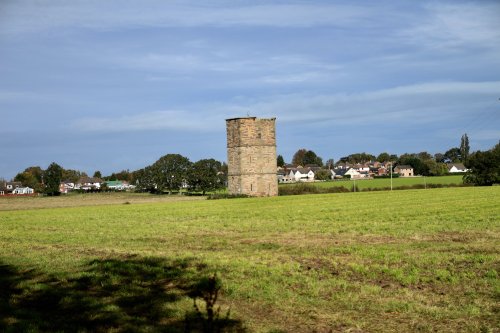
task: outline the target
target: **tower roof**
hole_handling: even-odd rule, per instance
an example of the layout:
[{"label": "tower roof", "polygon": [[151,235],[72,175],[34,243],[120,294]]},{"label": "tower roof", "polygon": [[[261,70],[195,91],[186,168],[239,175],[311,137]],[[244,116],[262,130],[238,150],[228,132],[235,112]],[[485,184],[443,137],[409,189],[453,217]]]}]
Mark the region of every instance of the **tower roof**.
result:
[{"label": "tower roof", "polygon": [[275,117],[271,118],[265,118],[249,117],[238,117],[236,118],[232,118],[226,119],[226,121],[241,120],[247,119],[254,120],[258,119],[263,120],[273,120],[277,119]]}]

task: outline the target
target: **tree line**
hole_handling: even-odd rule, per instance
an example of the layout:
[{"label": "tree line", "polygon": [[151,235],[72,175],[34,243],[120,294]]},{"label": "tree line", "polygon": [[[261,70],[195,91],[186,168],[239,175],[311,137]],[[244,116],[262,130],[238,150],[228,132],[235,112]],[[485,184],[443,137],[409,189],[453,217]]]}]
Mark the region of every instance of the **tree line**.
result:
[{"label": "tree line", "polygon": [[[335,164],[333,159],[328,159],[324,164],[322,158],[313,151],[303,148],[299,149],[293,156],[292,164],[296,166],[316,165],[325,169],[315,171],[316,179],[321,180],[329,179],[329,173],[326,169],[332,169],[343,163],[356,164],[377,161],[382,163],[391,162],[393,167],[400,165],[409,165],[414,169],[414,173],[423,176],[440,176],[448,173],[447,163],[463,163],[469,170],[464,177],[464,182],[479,185],[491,185],[500,183],[500,142],[489,150],[470,153],[469,137],[465,133],[461,138],[460,146],[451,148],[445,152],[432,155],[427,152],[413,153],[406,153],[399,156],[385,152],[377,156],[367,153],[355,153],[341,158]],[[136,186],[137,190],[154,193],[173,192],[183,188],[204,194],[225,187],[226,183],[227,164],[213,159],[204,159],[194,162],[179,154],[168,154],[161,157],[154,163],[136,171],[123,170],[104,177],[100,171],[95,171],[93,176],[107,181],[116,180],[126,181]],[[14,179],[29,187],[33,188],[36,192],[51,195],[58,195],[61,181],[77,183],[80,178],[89,176],[84,172],[71,169],[65,169],[53,161],[45,171],[40,166],[32,166],[17,174]],[[282,155],[277,155],[277,167],[284,167],[286,164]]]},{"label": "tree line", "polygon": [[[181,187],[193,192],[200,192],[204,194],[208,191],[214,191],[225,187],[225,176],[227,172],[227,165],[214,159],[203,159],[193,163],[187,158],[179,154],[168,154],[161,157],[151,165],[135,171],[124,170],[103,177],[100,171],[95,171],[92,177],[107,181],[118,180],[125,181],[135,185],[138,191],[156,193],[170,192],[178,191]],[[87,173],[71,169],[65,169],[53,161],[45,170],[38,166],[32,166],[19,173],[14,177],[14,181],[20,182],[25,186],[33,188],[35,192],[58,196],[61,182],[77,183],[83,177],[88,177]]]},{"label": "tree line", "polygon": [[135,184],[139,190],[154,193],[172,192],[177,191],[181,188],[185,188],[191,191],[200,192],[204,195],[208,191],[214,191],[225,187],[225,179],[227,171],[227,165],[213,159],[203,159],[193,163],[188,158],[178,154],[168,154],[163,156],[151,165],[134,172]]}]

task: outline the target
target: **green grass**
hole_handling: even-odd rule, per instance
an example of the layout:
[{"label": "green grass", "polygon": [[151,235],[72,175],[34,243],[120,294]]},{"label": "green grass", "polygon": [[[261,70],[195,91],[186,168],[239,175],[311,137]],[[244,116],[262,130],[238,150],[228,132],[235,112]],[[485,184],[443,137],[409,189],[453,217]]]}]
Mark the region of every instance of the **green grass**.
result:
[{"label": "green grass", "polygon": [[87,331],[162,331],[183,332],[186,325],[184,317],[192,311],[192,300],[188,297],[197,280],[216,272],[224,283],[220,302],[224,311],[230,308],[233,321],[225,324],[235,329],[242,325],[250,332],[370,331],[375,332],[431,331],[470,332],[494,330],[499,327],[498,311],[499,283],[500,187],[471,187],[387,192],[372,192],[223,200],[144,203],[5,211],[0,212],[0,331]]},{"label": "green grass", "polygon": [[185,201],[200,200],[204,199],[203,197],[176,195],[154,195],[147,193],[119,192],[103,193],[72,193],[55,197],[42,196],[38,197],[11,196],[7,197],[0,197],[0,211],[5,210],[15,210],[70,207],[81,206],[94,206],[99,205],[122,204],[153,203],[180,201]]}]

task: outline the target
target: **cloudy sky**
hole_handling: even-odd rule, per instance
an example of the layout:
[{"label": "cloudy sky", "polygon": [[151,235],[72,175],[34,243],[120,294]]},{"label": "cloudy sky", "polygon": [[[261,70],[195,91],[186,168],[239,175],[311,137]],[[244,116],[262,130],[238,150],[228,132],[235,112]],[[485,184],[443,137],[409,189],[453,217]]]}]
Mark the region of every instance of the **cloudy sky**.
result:
[{"label": "cloudy sky", "polygon": [[244,116],[277,117],[277,150],[288,162],[298,148],[311,149],[326,160],[358,152],[378,153],[442,152],[459,145],[461,134],[468,133],[472,150],[490,149],[500,138],[500,3],[495,1],[203,1],[1,0],[0,8],[0,177],[10,178],[27,167],[37,165],[46,168],[53,160],[67,169],[77,169],[91,174],[98,169],[105,175],[125,169],[135,170],[150,164],[166,153],[179,153],[195,161],[202,158],[226,159],[225,119]]}]

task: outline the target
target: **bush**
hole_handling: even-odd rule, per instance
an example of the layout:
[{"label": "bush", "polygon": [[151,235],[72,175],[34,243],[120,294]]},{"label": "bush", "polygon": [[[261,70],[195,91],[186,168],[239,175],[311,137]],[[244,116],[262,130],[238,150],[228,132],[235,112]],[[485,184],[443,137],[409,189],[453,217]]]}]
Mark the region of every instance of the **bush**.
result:
[{"label": "bush", "polygon": [[[307,183],[295,183],[297,184],[281,186],[278,188],[280,196],[289,195],[316,194],[337,193],[354,192],[387,191],[392,189],[389,187],[366,188],[360,189],[357,184],[350,184],[350,189],[344,186],[320,187]],[[432,188],[456,187],[471,186],[470,184],[435,184],[431,183],[426,185],[423,184],[407,185],[393,187],[393,190],[404,190]]]},{"label": "bush", "polygon": [[331,187],[326,189],[326,193],[341,193],[350,192],[348,191],[350,190],[343,186],[334,186],[336,187]]},{"label": "bush", "polygon": [[278,190],[279,195],[291,195],[310,194],[315,194],[320,193],[319,188],[315,186],[309,184],[303,183],[296,183],[296,184],[279,187]]},{"label": "bush", "polygon": [[340,186],[339,187],[335,186],[326,188],[321,188],[317,186],[311,184],[305,183],[295,183],[297,184],[282,186],[278,188],[279,194],[280,196],[287,195],[293,195],[312,194],[333,193],[337,193],[350,192],[346,187]]},{"label": "bush", "polygon": [[243,194],[236,194],[220,193],[216,193],[208,196],[207,195],[207,200],[229,199],[240,198],[247,198],[250,196]]},{"label": "bush", "polygon": [[[391,176],[389,175],[374,175],[376,176],[372,176],[376,179],[386,179],[391,178]],[[395,173],[392,174],[392,178],[399,178],[400,176],[399,174]]]}]

